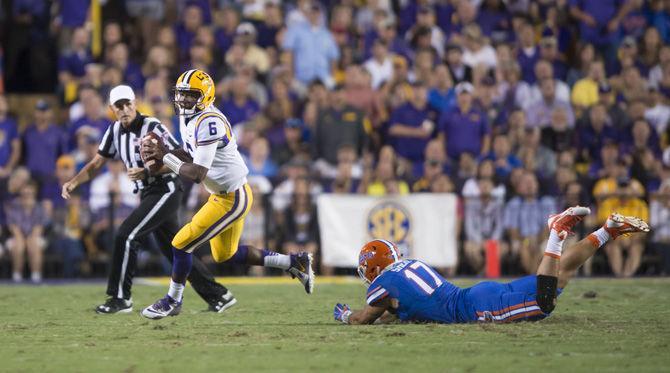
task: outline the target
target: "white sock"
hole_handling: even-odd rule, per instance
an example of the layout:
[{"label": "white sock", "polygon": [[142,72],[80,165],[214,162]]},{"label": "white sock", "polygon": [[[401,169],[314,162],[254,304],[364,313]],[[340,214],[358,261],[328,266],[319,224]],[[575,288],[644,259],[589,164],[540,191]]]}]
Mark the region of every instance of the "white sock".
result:
[{"label": "white sock", "polygon": [[285,270],[289,268],[291,263],[291,259],[290,255],[281,254],[277,253],[273,253],[264,257],[264,263],[263,265],[267,267],[278,268]]},{"label": "white sock", "polygon": [[170,282],[170,286],[168,292],[168,294],[170,297],[178,302],[181,302],[183,295],[183,291],[185,287],[185,285],[177,283],[172,280]]},{"label": "white sock", "polygon": [[42,274],[39,272],[32,272],[31,275],[31,281],[35,283],[41,282],[42,280]]},{"label": "white sock", "polygon": [[604,227],[601,227],[590,235],[596,239],[597,239],[598,243],[598,247],[601,247],[611,239],[610,235]]},{"label": "white sock", "polygon": [[12,276],[12,280],[15,282],[21,282],[22,280],[22,274],[19,272],[13,272]]},{"label": "white sock", "polygon": [[561,257],[564,240],[560,239],[556,231],[552,229],[550,232],[549,236],[545,250],[545,255],[547,255],[558,259]]}]

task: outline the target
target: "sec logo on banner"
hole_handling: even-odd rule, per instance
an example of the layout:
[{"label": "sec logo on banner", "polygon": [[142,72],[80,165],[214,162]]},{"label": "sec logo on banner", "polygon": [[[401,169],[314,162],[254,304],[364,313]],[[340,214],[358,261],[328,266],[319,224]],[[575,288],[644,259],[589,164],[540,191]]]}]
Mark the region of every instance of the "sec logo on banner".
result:
[{"label": "sec logo on banner", "polygon": [[412,220],[408,210],[401,205],[394,202],[386,201],[378,204],[371,209],[368,215],[367,223],[368,233],[371,239],[385,239],[396,243],[402,251],[406,251],[412,226]]}]

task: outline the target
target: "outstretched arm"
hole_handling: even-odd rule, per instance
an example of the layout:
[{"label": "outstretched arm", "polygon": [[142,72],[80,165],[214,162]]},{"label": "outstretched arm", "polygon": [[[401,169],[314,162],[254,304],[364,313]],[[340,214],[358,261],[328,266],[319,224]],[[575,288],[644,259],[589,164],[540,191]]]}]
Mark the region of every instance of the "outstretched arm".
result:
[{"label": "outstretched arm", "polygon": [[105,164],[107,159],[99,154],[96,154],[92,160],[87,163],[77,175],[67,182],[63,184],[62,189],[62,197],[67,200],[70,196],[70,192],[74,190],[80,185],[92,179],[99,171]]},{"label": "outstretched arm", "polygon": [[337,304],[334,309],[334,319],[343,323],[352,325],[369,324],[375,323],[376,320],[379,323],[386,323],[394,320],[394,316],[389,312],[385,312],[391,308],[390,300],[387,298],[377,302],[373,305],[366,305],[362,310],[351,310],[347,304]]}]

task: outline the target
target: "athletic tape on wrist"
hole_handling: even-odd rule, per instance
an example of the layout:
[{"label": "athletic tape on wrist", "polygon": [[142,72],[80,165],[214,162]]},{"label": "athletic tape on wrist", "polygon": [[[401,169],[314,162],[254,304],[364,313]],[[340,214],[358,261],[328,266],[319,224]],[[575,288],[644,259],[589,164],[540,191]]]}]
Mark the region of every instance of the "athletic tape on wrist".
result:
[{"label": "athletic tape on wrist", "polygon": [[342,316],[342,322],[346,324],[349,324],[349,318],[352,313],[352,311],[348,310],[344,312]]},{"label": "athletic tape on wrist", "polygon": [[168,153],[164,155],[163,160],[164,164],[170,169],[178,175],[179,175],[179,170],[184,163],[184,162],[180,160],[177,156],[171,153]]}]

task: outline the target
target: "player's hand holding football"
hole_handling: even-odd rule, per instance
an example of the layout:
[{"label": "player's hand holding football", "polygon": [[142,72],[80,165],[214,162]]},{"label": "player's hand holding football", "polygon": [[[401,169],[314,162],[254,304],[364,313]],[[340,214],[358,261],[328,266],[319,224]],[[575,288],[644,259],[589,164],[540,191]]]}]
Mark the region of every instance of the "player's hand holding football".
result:
[{"label": "player's hand holding football", "polygon": [[350,316],[352,312],[350,308],[347,304],[341,304],[339,303],[335,305],[334,310],[334,319],[343,323],[348,323],[349,317]]},{"label": "player's hand holding football", "polygon": [[145,136],[142,140],[142,150],[146,157],[151,158],[157,160],[162,160],[163,156],[168,153],[168,149],[163,142],[158,140],[151,136]]}]

